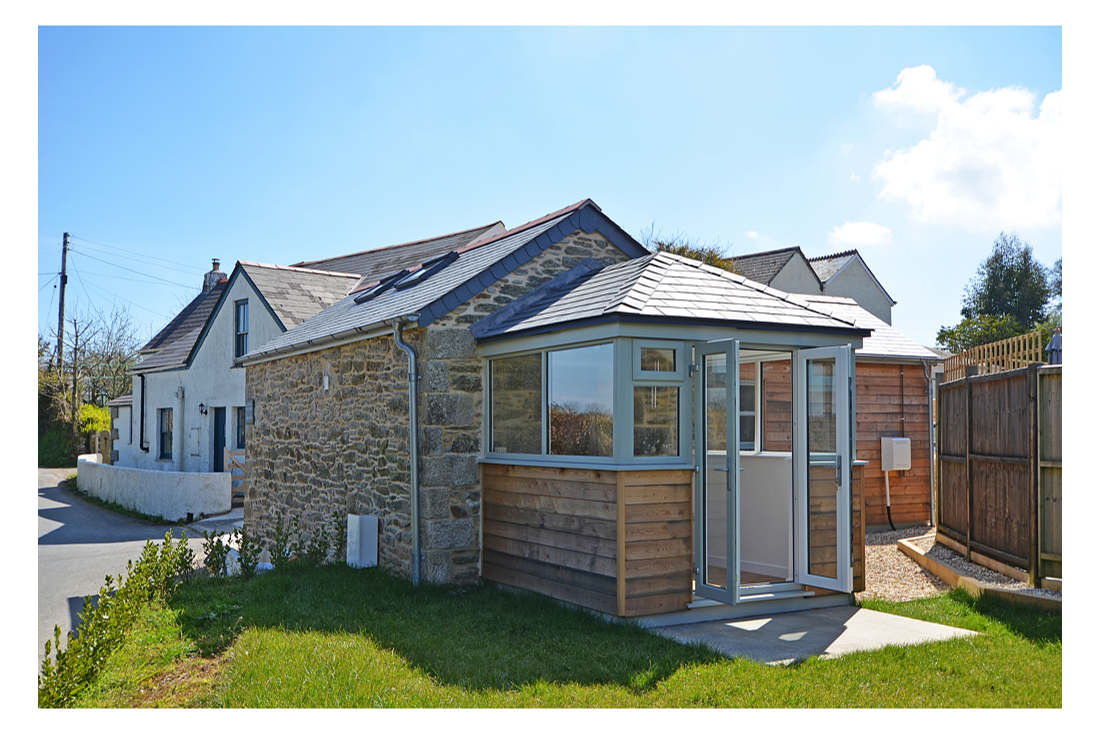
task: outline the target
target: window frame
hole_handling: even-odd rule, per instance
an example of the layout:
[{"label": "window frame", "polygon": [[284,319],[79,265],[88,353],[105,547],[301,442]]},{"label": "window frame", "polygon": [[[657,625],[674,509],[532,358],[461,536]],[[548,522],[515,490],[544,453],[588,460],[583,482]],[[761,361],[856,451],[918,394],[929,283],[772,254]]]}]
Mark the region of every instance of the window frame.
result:
[{"label": "window frame", "polygon": [[740,452],[760,453],[762,447],[761,434],[761,411],[762,361],[753,361],[754,375],[750,381],[739,380],[739,387],[743,387],[747,384],[753,386],[753,405],[751,410],[745,410],[739,394],[739,407],[738,420],[750,414],[753,418],[754,429],[752,447],[746,447],[743,439],[739,448]]},{"label": "window frame", "polygon": [[[511,463],[552,466],[588,466],[664,468],[668,467],[687,468],[692,466],[691,447],[692,385],[687,366],[688,345],[685,341],[623,337],[604,337],[582,341],[541,345],[483,356],[483,447],[482,459],[491,463]],[[604,344],[613,344],[613,420],[612,451],[610,456],[580,456],[549,453],[549,353]],[[493,419],[492,369],[494,360],[538,354],[541,360],[540,453],[509,453],[492,451]],[[635,456],[634,451],[634,390],[635,386],[679,387],[677,437],[677,454],[668,456]],[[676,349],[677,370],[673,372],[641,371],[646,374],[659,375],[656,379],[635,379],[635,369],[642,345]]]},{"label": "window frame", "polygon": [[[173,408],[157,408],[157,422],[158,448],[157,461],[168,461],[172,460],[172,448],[174,428],[174,423]],[[172,424],[166,431],[165,427],[165,417],[167,416]]]},{"label": "window frame", "polygon": [[[686,370],[685,359],[686,345],[679,341],[655,339],[632,339],[632,376],[634,381],[681,382],[685,379]],[[641,366],[641,352],[643,348],[673,349],[675,353],[674,359],[676,364],[676,369],[672,371],[643,370]]]},{"label": "window frame", "polygon": [[[248,343],[250,312],[249,299],[245,298],[243,299],[238,299],[234,301],[234,359],[239,358],[248,352]],[[241,307],[244,306],[244,331],[241,330]],[[243,338],[243,351],[241,345],[242,336]]]}]

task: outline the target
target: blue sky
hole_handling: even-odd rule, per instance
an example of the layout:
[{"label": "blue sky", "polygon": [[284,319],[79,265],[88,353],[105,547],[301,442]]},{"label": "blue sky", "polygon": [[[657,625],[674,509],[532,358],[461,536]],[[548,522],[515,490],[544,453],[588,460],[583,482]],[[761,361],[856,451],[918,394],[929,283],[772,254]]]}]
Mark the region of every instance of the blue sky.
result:
[{"label": "blue sky", "polygon": [[939,325],[956,321],[962,290],[1001,229],[1018,231],[1048,265],[1061,255],[1060,171],[1052,164],[1060,145],[1061,33],[1058,28],[404,29],[43,28],[39,36],[39,330],[45,332],[57,323],[54,285],[63,230],[74,234],[69,309],[128,307],[143,337],[162,326],[197,290],[210,258],[288,263],[415,239],[502,219],[509,227],[588,196],[631,234],[651,227],[744,253],[798,243],[809,256],[857,246],[896,301],[893,324],[917,340],[930,344]]}]

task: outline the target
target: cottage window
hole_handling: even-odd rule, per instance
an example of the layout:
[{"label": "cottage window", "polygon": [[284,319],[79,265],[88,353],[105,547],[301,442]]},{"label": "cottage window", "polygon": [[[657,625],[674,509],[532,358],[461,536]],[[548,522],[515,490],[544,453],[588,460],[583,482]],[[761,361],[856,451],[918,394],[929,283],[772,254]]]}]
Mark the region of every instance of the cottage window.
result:
[{"label": "cottage window", "polygon": [[491,407],[491,446],[494,453],[541,454],[541,403],[543,392],[542,369],[542,358],[540,353],[493,360],[490,365]]},{"label": "cottage window", "polygon": [[549,420],[548,445],[550,454],[561,455],[610,457],[613,452],[613,387],[614,359],[613,344],[590,346],[552,351],[547,354],[548,372],[548,406]]},{"label": "cottage window", "polygon": [[173,410],[169,408],[158,409],[158,458],[164,460],[170,460],[172,457]]},{"label": "cottage window", "polygon": [[234,354],[235,358],[241,357],[247,353],[248,349],[249,311],[248,299],[235,301],[235,343]]},{"label": "cottage window", "polygon": [[236,434],[235,449],[245,449],[245,435],[246,415],[244,406],[235,407],[235,418]]},{"label": "cottage window", "polygon": [[740,447],[742,451],[752,451],[756,449],[756,381],[746,381],[742,379],[740,383],[739,406],[739,425]]}]

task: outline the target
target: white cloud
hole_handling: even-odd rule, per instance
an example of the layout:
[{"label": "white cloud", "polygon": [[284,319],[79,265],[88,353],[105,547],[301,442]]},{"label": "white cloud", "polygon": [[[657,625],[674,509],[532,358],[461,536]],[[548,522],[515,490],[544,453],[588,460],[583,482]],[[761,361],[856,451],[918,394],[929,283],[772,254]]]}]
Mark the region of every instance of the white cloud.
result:
[{"label": "white cloud", "polygon": [[758,231],[753,230],[749,230],[744,233],[748,239],[758,239],[760,235]]},{"label": "white cloud", "polygon": [[907,203],[912,217],[921,222],[951,225],[977,231],[1057,227],[1061,218],[1061,91],[1046,94],[1036,113],[1034,92],[1018,87],[999,88],[967,95],[965,90],[938,78],[930,66],[903,69],[893,86],[873,94],[874,103],[882,109],[910,115],[934,115],[934,126],[912,147],[887,151],[872,173],[882,185],[880,197]]},{"label": "white cloud", "polygon": [[872,222],[846,222],[842,225],[834,226],[827,237],[831,245],[866,246],[879,245],[889,243],[892,238],[892,232],[888,227]]},{"label": "white cloud", "polygon": [[849,180],[856,183],[860,182],[861,178],[859,174],[853,171],[849,175]]}]

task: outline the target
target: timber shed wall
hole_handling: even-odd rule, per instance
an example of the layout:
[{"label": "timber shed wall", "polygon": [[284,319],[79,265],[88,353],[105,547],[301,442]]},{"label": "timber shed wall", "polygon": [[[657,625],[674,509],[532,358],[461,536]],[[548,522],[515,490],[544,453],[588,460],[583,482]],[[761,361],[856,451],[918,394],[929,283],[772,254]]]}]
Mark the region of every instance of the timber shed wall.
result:
[{"label": "timber shed wall", "polygon": [[615,616],[628,617],[683,610],[692,599],[692,470],[599,470],[482,464],[482,483],[484,494],[483,555],[482,577],[486,580],[534,591]]}]

